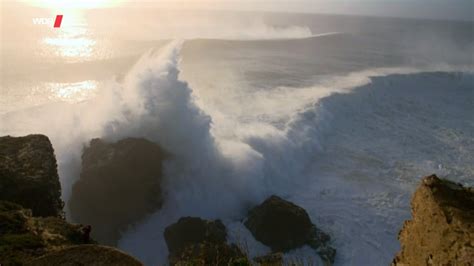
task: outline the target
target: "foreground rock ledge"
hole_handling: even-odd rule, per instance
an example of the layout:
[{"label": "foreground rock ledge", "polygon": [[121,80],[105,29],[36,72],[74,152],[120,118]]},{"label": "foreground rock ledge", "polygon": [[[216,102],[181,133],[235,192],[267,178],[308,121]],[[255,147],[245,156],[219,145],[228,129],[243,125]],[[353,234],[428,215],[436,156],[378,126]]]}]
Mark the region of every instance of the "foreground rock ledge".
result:
[{"label": "foreground rock ledge", "polygon": [[85,244],[85,241],[82,226],[70,224],[61,218],[57,217],[33,217],[31,210],[26,209],[19,205],[8,201],[0,201],[0,265],[21,265],[30,259],[46,254],[56,249],[73,245]]},{"label": "foreground rock ledge", "polygon": [[71,224],[59,217],[33,217],[30,210],[12,202],[0,201],[0,265],[98,265],[143,265],[132,257],[116,249],[98,245],[94,245],[95,241],[86,236],[83,225]]},{"label": "foreground rock ledge", "polygon": [[304,245],[308,245],[315,249],[326,265],[333,265],[336,252],[335,249],[329,246],[330,236],[316,227],[311,221],[306,211],[302,208],[277,196],[271,196],[262,203],[249,211],[248,218],[244,224],[250,231],[257,240],[268,246],[275,252],[285,252],[300,247]]},{"label": "foreground rock ledge", "polygon": [[47,136],[41,135],[29,135],[24,137],[12,137],[10,136],[0,137],[0,200],[4,200],[14,202],[32,210],[33,216],[62,216],[63,203],[61,199],[61,189],[57,169],[57,164],[52,145]]},{"label": "foreground rock ledge", "polygon": [[474,261],[474,189],[462,187],[461,185],[445,180],[440,179],[434,175],[423,178],[411,201],[412,211],[412,220],[406,221],[399,235],[402,248],[393,261],[392,266],[411,265],[471,265]]},{"label": "foreground rock ledge", "polygon": [[93,139],[89,147],[85,148],[82,157],[82,169],[80,179],[73,185],[71,198],[69,204],[72,219],[77,222],[92,225],[92,236],[101,243],[111,245],[116,245],[122,231],[161,207],[162,201],[161,181],[162,177],[162,163],[168,155],[157,144],[141,138],[127,138],[114,143],[109,143],[99,139]]},{"label": "foreground rock ledge", "polygon": [[100,266],[106,265],[123,266],[142,266],[143,264],[134,258],[114,248],[97,245],[81,245],[67,248],[58,251],[52,252],[46,255],[26,263],[27,266],[40,266],[63,265],[77,265]]}]

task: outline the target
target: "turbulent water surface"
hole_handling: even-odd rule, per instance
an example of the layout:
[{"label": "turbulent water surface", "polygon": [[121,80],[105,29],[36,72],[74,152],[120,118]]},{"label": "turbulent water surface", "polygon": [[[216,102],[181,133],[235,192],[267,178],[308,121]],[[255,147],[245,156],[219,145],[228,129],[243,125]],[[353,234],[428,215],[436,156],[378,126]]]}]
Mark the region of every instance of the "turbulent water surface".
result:
[{"label": "turbulent water surface", "polygon": [[[100,13],[77,14],[74,23],[66,23],[59,32],[24,23],[20,26],[35,34],[17,34],[5,25],[1,51],[0,135],[42,133],[50,137],[56,150],[64,199],[69,199],[72,184],[79,177],[81,149],[91,138],[98,137],[114,140],[130,136],[145,137],[158,143],[175,155],[165,166],[166,203],[161,210],[124,233],[119,246],[149,265],[166,263],[167,250],[162,234],[165,227],[185,215],[223,219],[230,231],[231,241],[247,246],[251,255],[262,255],[269,250],[256,241],[241,223],[247,209],[272,194],[278,194],[304,207],[317,225],[331,234],[337,251],[336,265],[388,265],[399,248],[396,237],[404,219],[408,218],[410,196],[421,176],[434,173],[465,184],[474,184],[474,82],[473,65],[474,43],[473,24],[465,22],[426,21],[341,16],[198,12],[186,17],[194,23],[182,23],[171,13],[156,14],[148,10],[138,13],[147,23],[135,32],[108,32],[106,26],[120,27],[123,20],[113,19],[124,15],[119,10],[109,16],[111,25],[95,24]],[[312,261],[319,260],[312,251],[305,247],[287,254]]]}]

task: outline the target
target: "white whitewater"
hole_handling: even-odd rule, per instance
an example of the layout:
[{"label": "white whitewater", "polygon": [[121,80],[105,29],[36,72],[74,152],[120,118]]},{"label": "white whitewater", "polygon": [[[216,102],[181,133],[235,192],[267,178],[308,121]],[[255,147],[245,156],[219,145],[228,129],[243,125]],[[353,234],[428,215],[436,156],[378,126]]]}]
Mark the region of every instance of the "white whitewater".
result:
[{"label": "white whitewater", "polygon": [[[224,109],[213,103],[213,95],[195,90],[181,79],[179,65],[182,42],[173,42],[161,49],[148,52],[135,64],[122,81],[109,80],[95,98],[76,104],[53,104],[1,115],[2,134],[44,133],[51,138],[57,154],[64,198],[69,198],[71,185],[79,176],[81,147],[92,138],[99,137],[115,140],[125,137],[145,137],[158,143],[174,155],[165,165],[165,181],[166,201],[162,209],[124,234],[119,246],[149,265],[166,263],[167,251],[162,233],[165,227],[182,216],[196,216],[223,219],[230,230],[230,240],[248,245],[252,256],[269,251],[253,239],[241,223],[246,209],[272,194],[278,194],[306,208],[314,222],[331,235],[338,253],[336,265],[387,265],[398,248],[397,234],[403,220],[409,216],[408,200],[418,176],[435,173],[456,178],[458,182],[472,183],[474,154],[474,101],[473,74],[469,69],[458,72],[450,67],[426,69],[389,68],[363,71],[340,77],[334,76],[302,88],[281,87],[268,91],[240,91],[239,101],[231,94],[224,99],[231,108]],[[318,260],[316,254],[308,248],[301,248],[290,255]]]},{"label": "white whitewater", "polygon": [[[178,47],[170,48],[161,59],[169,57],[165,69],[155,66],[164,64],[152,56],[144,56],[131,72],[133,77],[140,77],[138,85],[129,87],[141,92],[146,107],[141,118],[133,121],[149,121],[137,133],[153,139],[180,157],[167,164],[167,201],[163,209],[125,234],[119,246],[151,265],[166,262],[166,247],[162,235],[164,228],[182,216],[198,216],[211,219],[222,218],[231,230],[231,241],[248,244],[252,255],[259,255],[269,250],[252,238],[240,222],[245,215],[245,209],[272,194],[279,194],[305,207],[314,221],[333,236],[338,253],[337,265],[376,265],[389,263],[398,248],[396,236],[402,222],[409,214],[408,200],[418,176],[433,172],[454,176],[461,182],[469,182],[474,170],[468,163],[473,160],[473,125],[469,114],[474,113],[472,85],[474,75],[467,73],[445,73],[432,71],[449,69],[424,69],[432,72],[425,74],[416,69],[380,69],[355,73],[345,77],[336,77],[309,88],[281,88],[277,91],[249,93],[248,112],[244,122],[223,110],[217,110],[212,106],[205,106],[206,100],[195,100],[199,95],[178,78]],[[304,248],[289,254],[317,261],[317,256],[310,250]],[[159,107],[160,101],[167,105],[166,110]],[[172,134],[174,139],[169,141],[166,136]],[[173,121],[162,121],[163,116]]]}]

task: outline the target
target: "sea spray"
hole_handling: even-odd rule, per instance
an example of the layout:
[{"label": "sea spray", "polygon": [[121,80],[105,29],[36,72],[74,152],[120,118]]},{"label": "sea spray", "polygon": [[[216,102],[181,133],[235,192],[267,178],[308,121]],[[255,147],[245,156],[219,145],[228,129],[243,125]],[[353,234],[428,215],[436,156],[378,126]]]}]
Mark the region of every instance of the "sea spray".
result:
[{"label": "sea spray", "polygon": [[[63,190],[63,198],[67,200],[70,187],[79,176],[82,147],[95,137],[116,140],[126,137],[146,137],[167,149],[173,156],[166,164],[164,189],[167,193],[164,208],[125,233],[120,246],[150,265],[166,261],[167,250],[162,234],[165,227],[185,215],[224,219],[230,230],[231,240],[237,241],[239,233],[255,249],[263,250],[239,224],[247,209],[273,193],[289,198],[306,208],[318,225],[335,236],[336,246],[340,251],[339,263],[360,261],[348,252],[357,240],[361,250],[377,250],[379,254],[372,257],[368,263],[377,264],[392,256],[389,251],[382,251],[375,243],[386,243],[390,250],[396,250],[396,241],[384,239],[396,231],[393,212],[406,205],[406,198],[398,195],[407,177],[439,168],[434,159],[419,162],[416,158],[425,158],[426,154],[417,152],[418,142],[408,142],[408,147],[414,147],[410,154],[414,165],[399,164],[405,155],[397,146],[380,137],[380,128],[405,128],[407,133],[430,132],[422,123],[416,123],[416,105],[406,104],[425,95],[432,94],[431,102],[447,110],[445,98],[458,103],[452,114],[472,107],[469,97],[461,97],[472,88],[472,74],[415,74],[430,69],[379,69],[357,72],[342,77],[333,77],[306,88],[279,88],[277,95],[263,92],[246,105],[282,107],[274,115],[286,118],[283,124],[272,124],[272,108],[262,109],[270,120],[232,121],[234,126],[226,129],[234,133],[232,138],[223,138],[221,123],[204,102],[197,104],[196,97],[198,92],[180,79],[179,66],[181,42],[172,42],[165,48],[148,52],[135,64],[123,80],[109,80],[95,98],[76,104],[53,104],[2,116],[2,125],[9,125],[2,134],[25,134],[36,132],[50,136],[56,151]],[[460,151],[468,161],[472,145],[456,131],[444,129],[436,134],[442,139],[432,138],[437,144],[456,149],[448,143],[448,134],[455,134],[464,145]],[[442,169],[447,173],[458,171],[473,173],[454,159],[444,158]],[[455,119],[445,119],[429,107],[427,113],[433,112],[437,124],[449,128]],[[470,133],[473,129],[466,125],[457,130]],[[452,81],[456,84],[454,92],[445,89]],[[396,134],[391,137],[397,141],[410,139]],[[365,232],[365,236],[354,238],[353,231]],[[388,163],[379,167],[378,156]],[[379,192],[387,186],[392,186],[390,192]],[[397,177],[390,183],[384,178],[389,176]],[[381,127],[388,121],[393,127]],[[451,71],[450,67],[433,69]],[[383,179],[384,188],[378,180],[374,176]],[[411,116],[403,116],[409,109]],[[371,225],[371,221],[377,221],[377,226]],[[220,119],[233,119],[225,115]],[[406,74],[392,77],[394,73]],[[370,194],[365,193],[370,184]]]}]

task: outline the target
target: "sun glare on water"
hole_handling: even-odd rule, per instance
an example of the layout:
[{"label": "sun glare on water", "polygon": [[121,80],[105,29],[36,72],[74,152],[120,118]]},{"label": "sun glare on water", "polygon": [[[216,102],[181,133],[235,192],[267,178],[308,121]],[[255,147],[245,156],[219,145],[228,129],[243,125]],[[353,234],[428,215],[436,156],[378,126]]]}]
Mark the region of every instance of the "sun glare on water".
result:
[{"label": "sun glare on water", "polygon": [[90,9],[116,7],[122,0],[28,0],[27,3],[32,6],[49,10],[53,18],[59,14],[63,15],[61,27],[52,31],[41,40],[41,45],[46,45],[47,49],[57,56],[63,57],[68,61],[82,61],[92,57],[95,55],[97,47],[96,48],[97,41],[90,33],[89,25],[85,15]]},{"label": "sun glare on water", "polygon": [[[57,15],[63,15],[61,27],[54,29],[49,24],[50,29],[45,36],[40,39],[39,45],[44,48],[47,54],[52,54],[57,57],[62,58],[63,62],[79,62],[86,61],[96,56],[98,52],[98,40],[91,32],[90,25],[86,18],[86,13],[91,9],[106,8],[118,6],[121,0],[24,0],[30,6],[48,10],[52,19]],[[97,88],[97,82],[89,80],[73,83],[49,83],[45,86],[51,91],[51,99],[69,102],[76,102],[87,99],[93,95]]]},{"label": "sun glare on water", "polygon": [[41,45],[46,45],[55,55],[75,61],[81,61],[94,55],[97,42],[93,36],[91,36],[89,26],[82,13],[80,10],[68,10],[61,12],[64,16],[61,28],[53,30],[49,36],[42,38]]}]

